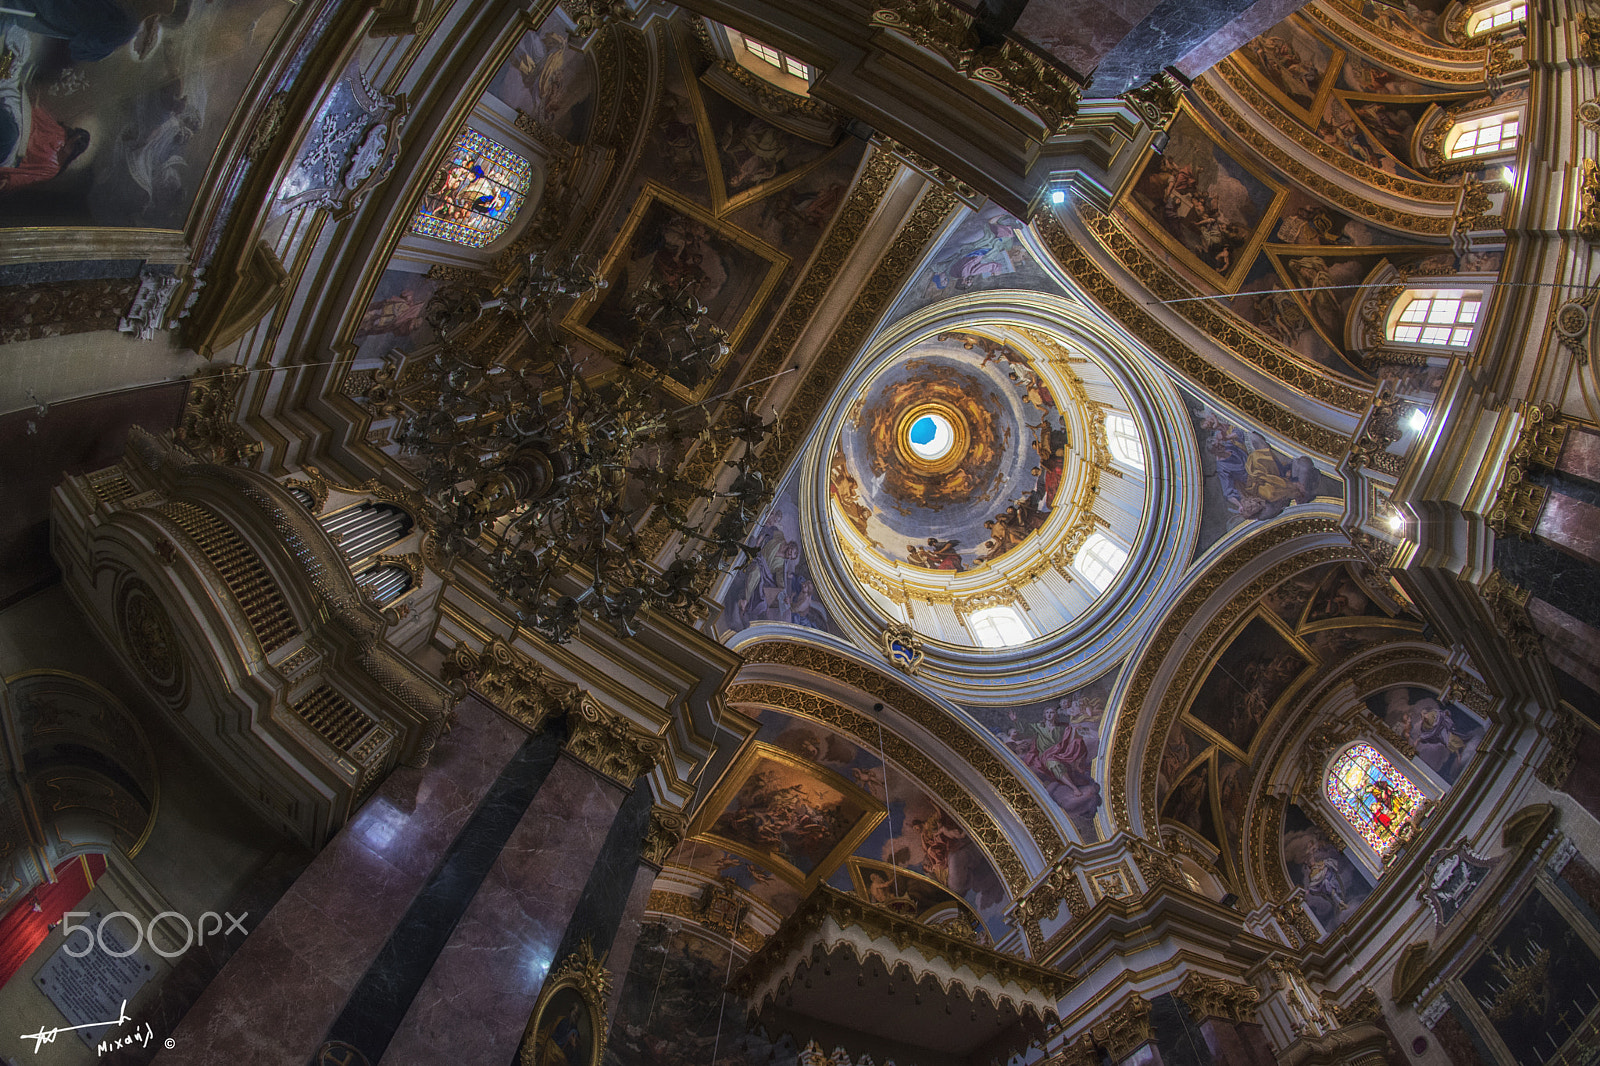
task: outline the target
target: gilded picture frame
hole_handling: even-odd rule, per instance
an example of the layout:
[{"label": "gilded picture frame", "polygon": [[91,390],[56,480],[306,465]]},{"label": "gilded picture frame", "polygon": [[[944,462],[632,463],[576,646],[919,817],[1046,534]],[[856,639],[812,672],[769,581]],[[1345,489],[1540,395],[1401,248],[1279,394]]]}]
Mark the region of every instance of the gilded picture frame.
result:
[{"label": "gilded picture frame", "polygon": [[[1253,754],[1271,731],[1269,727],[1315,673],[1322,660],[1320,656],[1270,610],[1263,606],[1258,606],[1240,620],[1209,655],[1183,711],[1182,721],[1205,740],[1218,746],[1220,750],[1248,765],[1253,765]],[[1248,629],[1257,622],[1263,623],[1292,651],[1302,659],[1303,664],[1267,707],[1256,722],[1248,745],[1239,745],[1215,725],[1196,715],[1194,706],[1206,692],[1207,685],[1223,660]]]},{"label": "gilded picture frame", "polygon": [[[800,889],[803,894],[834,872],[867,838],[886,815],[881,801],[842,777],[775,746],[757,742],[745,748],[716,785],[691,826],[688,836],[701,837],[735,854],[761,864]],[[786,792],[808,778],[818,795],[811,809],[831,816],[835,811],[844,813],[847,821],[822,839],[827,841],[826,850],[816,849],[809,859],[809,870],[794,860],[794,853],[782,851],[784,834],[763,811],[752,806],[746,819],[734,805],[742,800],[758,800],[759,785],[746,789],[759,772],[784,779],[776,784]],[[758,833],[765,830],[772,842],[763,844]],[[810,802],[802,791],[801,802]]]},{"label": "gilded picture frame", "polygon": [[608,1028],[607,1005],[611,988],[611,975],[604,965],[604,959],[595,957],[587,939],[547,975],[523,1035],[518,1056],[518,1066],[601,1066]]}]

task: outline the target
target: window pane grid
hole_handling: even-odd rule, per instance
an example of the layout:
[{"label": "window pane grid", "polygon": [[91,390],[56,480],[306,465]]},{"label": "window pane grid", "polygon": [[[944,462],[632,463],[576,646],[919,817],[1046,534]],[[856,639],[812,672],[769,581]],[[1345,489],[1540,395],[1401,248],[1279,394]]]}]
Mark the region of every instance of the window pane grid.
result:
[{"label": "window pane grid", "polygon": [[974,612],[968,619],[968,626],[979,646],[987,648],[1000,648],[1021,645],[1031,640],[1031,634],[1021,619],[1012,608],[1005,607],[993,607]]},{"label": "window pane grid", "polygon": [[1526,5],[1521,3],[1507,5],[1498,5],[1479,13],[1473,20],[1470,34],[1476,35],[1514,23],[1524,21],[1527,13]]},{"label": "window pane grid", "polygon": [[1381,856],[1393,845],[1401,828],[1414,818],[1423,801],[1421,792],[1380,753],[1369,744],[1355,744],[1341,754],[1327,774],[1324,790],[1330,802],[1373,849]]},{"label": "window pane grid", "polygon": [[1462,130],[1451,143],[1449,154],[1450,158],[1459,158],[1492,154],[1514,150],[1520,124],[1516,117],[1506,119],[1491,120],[1483,124]]},{"label": "window pane grid", "polygon": [[1128,553],[1102,534],[1094,533],[1087,538],[1074,561],[1074,566],[1097,591],[1104,590],[1126,562]]},{"label": "window pane grid", "polygon": [[811,77],[811,68],[800,60],[771,46],[742,34],[736,34],[749,52],[766,63],[791,76],[809,81]]},{"label": "window pane grid", "polygon": [[1139,470],[1144,470],[1144,452],[1142,442],[1135,425],[1131,419],[1120,415],[1108,415],[1106,421],[1109,448],[1115,457],[1129,466]]},{"label": "window pane grid", "polygon": [[531,180],[531,166],[525,158],[468,127],[458,138],[449,156],[423,196],[410,230],[417,234],[477,248],[485,246],[502,235],[523,204]]},{"label": "window pane grid", "polygon": [[1401,310],[1391,336],[1391,340],[1445,347],[1464,347],[1470,345],[1474,326],[1481,308],[1481,298],[1474,296],[1430,297],[1413,296]]}]

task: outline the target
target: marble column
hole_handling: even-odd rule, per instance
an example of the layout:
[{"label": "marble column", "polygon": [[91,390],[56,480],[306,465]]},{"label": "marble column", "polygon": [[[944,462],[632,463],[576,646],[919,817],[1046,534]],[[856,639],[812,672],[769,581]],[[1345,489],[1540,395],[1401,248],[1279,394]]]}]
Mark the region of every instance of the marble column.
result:
[{"label": "marble column", "polygon": [[679,812],[655,805],[651,811],[632,885],[607,958],[607,967],[613,975],[613,987],[607,1007],[607,1018],[615,1019],[633,954],[641,932],[644,915],[654,883],[667,858],[682,840],[687,828],[687,819]]},{"label": "marble column", "polygon": [[1575,497],[1558,492],[1550,492],[1534,532],[1535,536],[1568,552],[1592,567],[1600,566],[1600,508]]},{"label": "marble column", "polygon": [[568,738],[562,755],[515,829],[437,958],[381,1056],[381,1066],[419,1066],[441,1062],[511,1063],[538,995],[633,783],[665,750],[660,739],[645,736],[587,699],[567,713]]},{"label": "marble column", "polygon": [[1574,426],[1569,426],[1567,437],[1556,468],[1559,472],[1594,484],[1600,484],[1600,434]]},{"label": "marble column", "polygon": [[311,1061],[329,1028],[448,849],[525,742],[526,734],[474,699],[460,706],[457,726],[440,741],[427,768],[395,770],[250,933],[172,1033],[173,1046],[155,1059],[160,1066],[280,1066]]}]

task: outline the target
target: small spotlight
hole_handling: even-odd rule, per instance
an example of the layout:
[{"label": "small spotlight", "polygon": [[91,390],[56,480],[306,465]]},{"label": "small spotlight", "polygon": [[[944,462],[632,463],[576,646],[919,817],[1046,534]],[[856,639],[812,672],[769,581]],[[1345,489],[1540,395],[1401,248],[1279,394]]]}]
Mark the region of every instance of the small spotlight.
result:
[{"label": "small spotlight", "polygon": [[1415,432],[1420,432],[1426,427],[1428,419],[1426,413],[1420,408],[1414,408],[1409,415],[1408,424],[1410,429]]},{"label": "small spotlight", "polygon": [[1155,154],[1163,154],[1170,141],[1170,134],[1164,129],[1156,132],[1150,143],[1151,148]]},{"label": "small spotlight", "polygon": [[1388,523],[1392,531],[1397,533],[1403,530],[1406,525],[1406,520],[1404,515],[1397,511],[1388,518]]},{"label": "small spotlight", "polygon": [[1502,168],[1501,180],[1508,186],[1514,186],[1516,179],[1516,172],[1514,167],[1510,166],[1506,166]]},{"label": "small spotlight", "polygon": [[1055,189],[1050,192],[1050,201],[1052,205],[1060,206],[1065,203],[1066,197],[1065,191],[1060,189]]}]

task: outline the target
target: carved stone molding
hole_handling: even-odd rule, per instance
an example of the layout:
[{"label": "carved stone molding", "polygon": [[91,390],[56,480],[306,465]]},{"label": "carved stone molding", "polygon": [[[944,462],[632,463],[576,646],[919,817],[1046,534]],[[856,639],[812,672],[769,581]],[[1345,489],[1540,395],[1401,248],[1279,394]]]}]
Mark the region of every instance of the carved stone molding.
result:
[{"label": "carved stone molding", "polygon": [[569,708],[566,718],[568,736],[563,750],[599,773],[628,787],[667,756],[667,744],[659,737],[647,734],[617,713],[603,707],[587,696],[582,696]]},{"label": "carved stone molding", "polygon": [[682,841],[687,831],[688,820],[682,812],[653,804],[641,851],[642,861],[659,869],[664,865],[667,859]]},{"label": "carved stone molding", "polygon": [[1190,973],[1173,994],[1187,1004],[1195,1015],[1201,1018],[1214,1017],[1237,1023],[1254,1022],[1260,991],[1251,985],[1230,981],[1196,971]]},{"label": "carved stone molding", "polygon": [[1185,87],[1165,69],[1142,85],[1128,90],[1121,96],[1139,115],[1141,120],[1153,130],[1163,130],[1177,112]]},{"label": "carved stone molding", "polygon": [[1563,789],[1576,763],[1578,744],[1582,737],[1583,727],[1577,715],[1563,704],[1558,704],[1555,710],[1555,719],[1549,731],[1550,749],[1534,772],[1542,783],[1553,789]]},{"label": "carved stone molding", "polygon": [[1060,69],[1027,46],[1009,38],[988,47],[980,42],[973,16],[947,0],[888,0],[872,14],[871,25],[893,31],[938,55],[966,77],[996,89],[1018,107],[1034,112],[1052,135],[1071,124],[1077,113],[1080,87]]},{"label": "carved stone molding", "polygon": [[235,364],[220,367],[206,366],[196,371],[191,380],[180,425],[175,435],[187,450],[202,460],[223,465],[249,466],[262,454],[263,445],[251,437],[236,421],[239,391],[245,380],[246,369]]},{"label": "carved stone molding", "polygon": [[1095,1043],[1109,1053],[1113,1062],[1120,1062],[1139,1048],[1154,1039],[1150,1005],[1136,993],[1118,1007],[1104,1014],[1090,1027],[1089,1032]]},{"label": "carved stone molding", "polygon": [[498,638],[489,641],[480,653],[472,651],[465,643],[458,643],[441,670],[441,679],[448,684],[459,681],[505,716],[533,734],[540,733],[550,719],[570,711],[582,697],[579,686],[558,678]]},{"label": "carved stone molding", "polygon": [[1577,225],[1580,234],[1587,242],[1600,243],[1600,166],[1592,159],[1584,159],[1581,164],[1579,191],[1579,211]]},{"label": "carved stone molding", "polygon": [[399,134],[407,108],[404,95],[391,96],[372,88],[358,64],[353,63],[331,89],[310,125],[310,131],[282,184],[273,214],[279,214],[299,208],[327,208],[340,218],[353,210],[367,194],[389,176],[399,149]]},{"label": "carved stone molding", "polygon": [[1493,570],[1480,588],[1489,609],[1497,632],[1508,641],[1514,654],[1520,657],[1540,654],[1542,647],[1540,637],[1533,625],[1527,609],[1530,592],[1507,580],[1499,570]]}]

